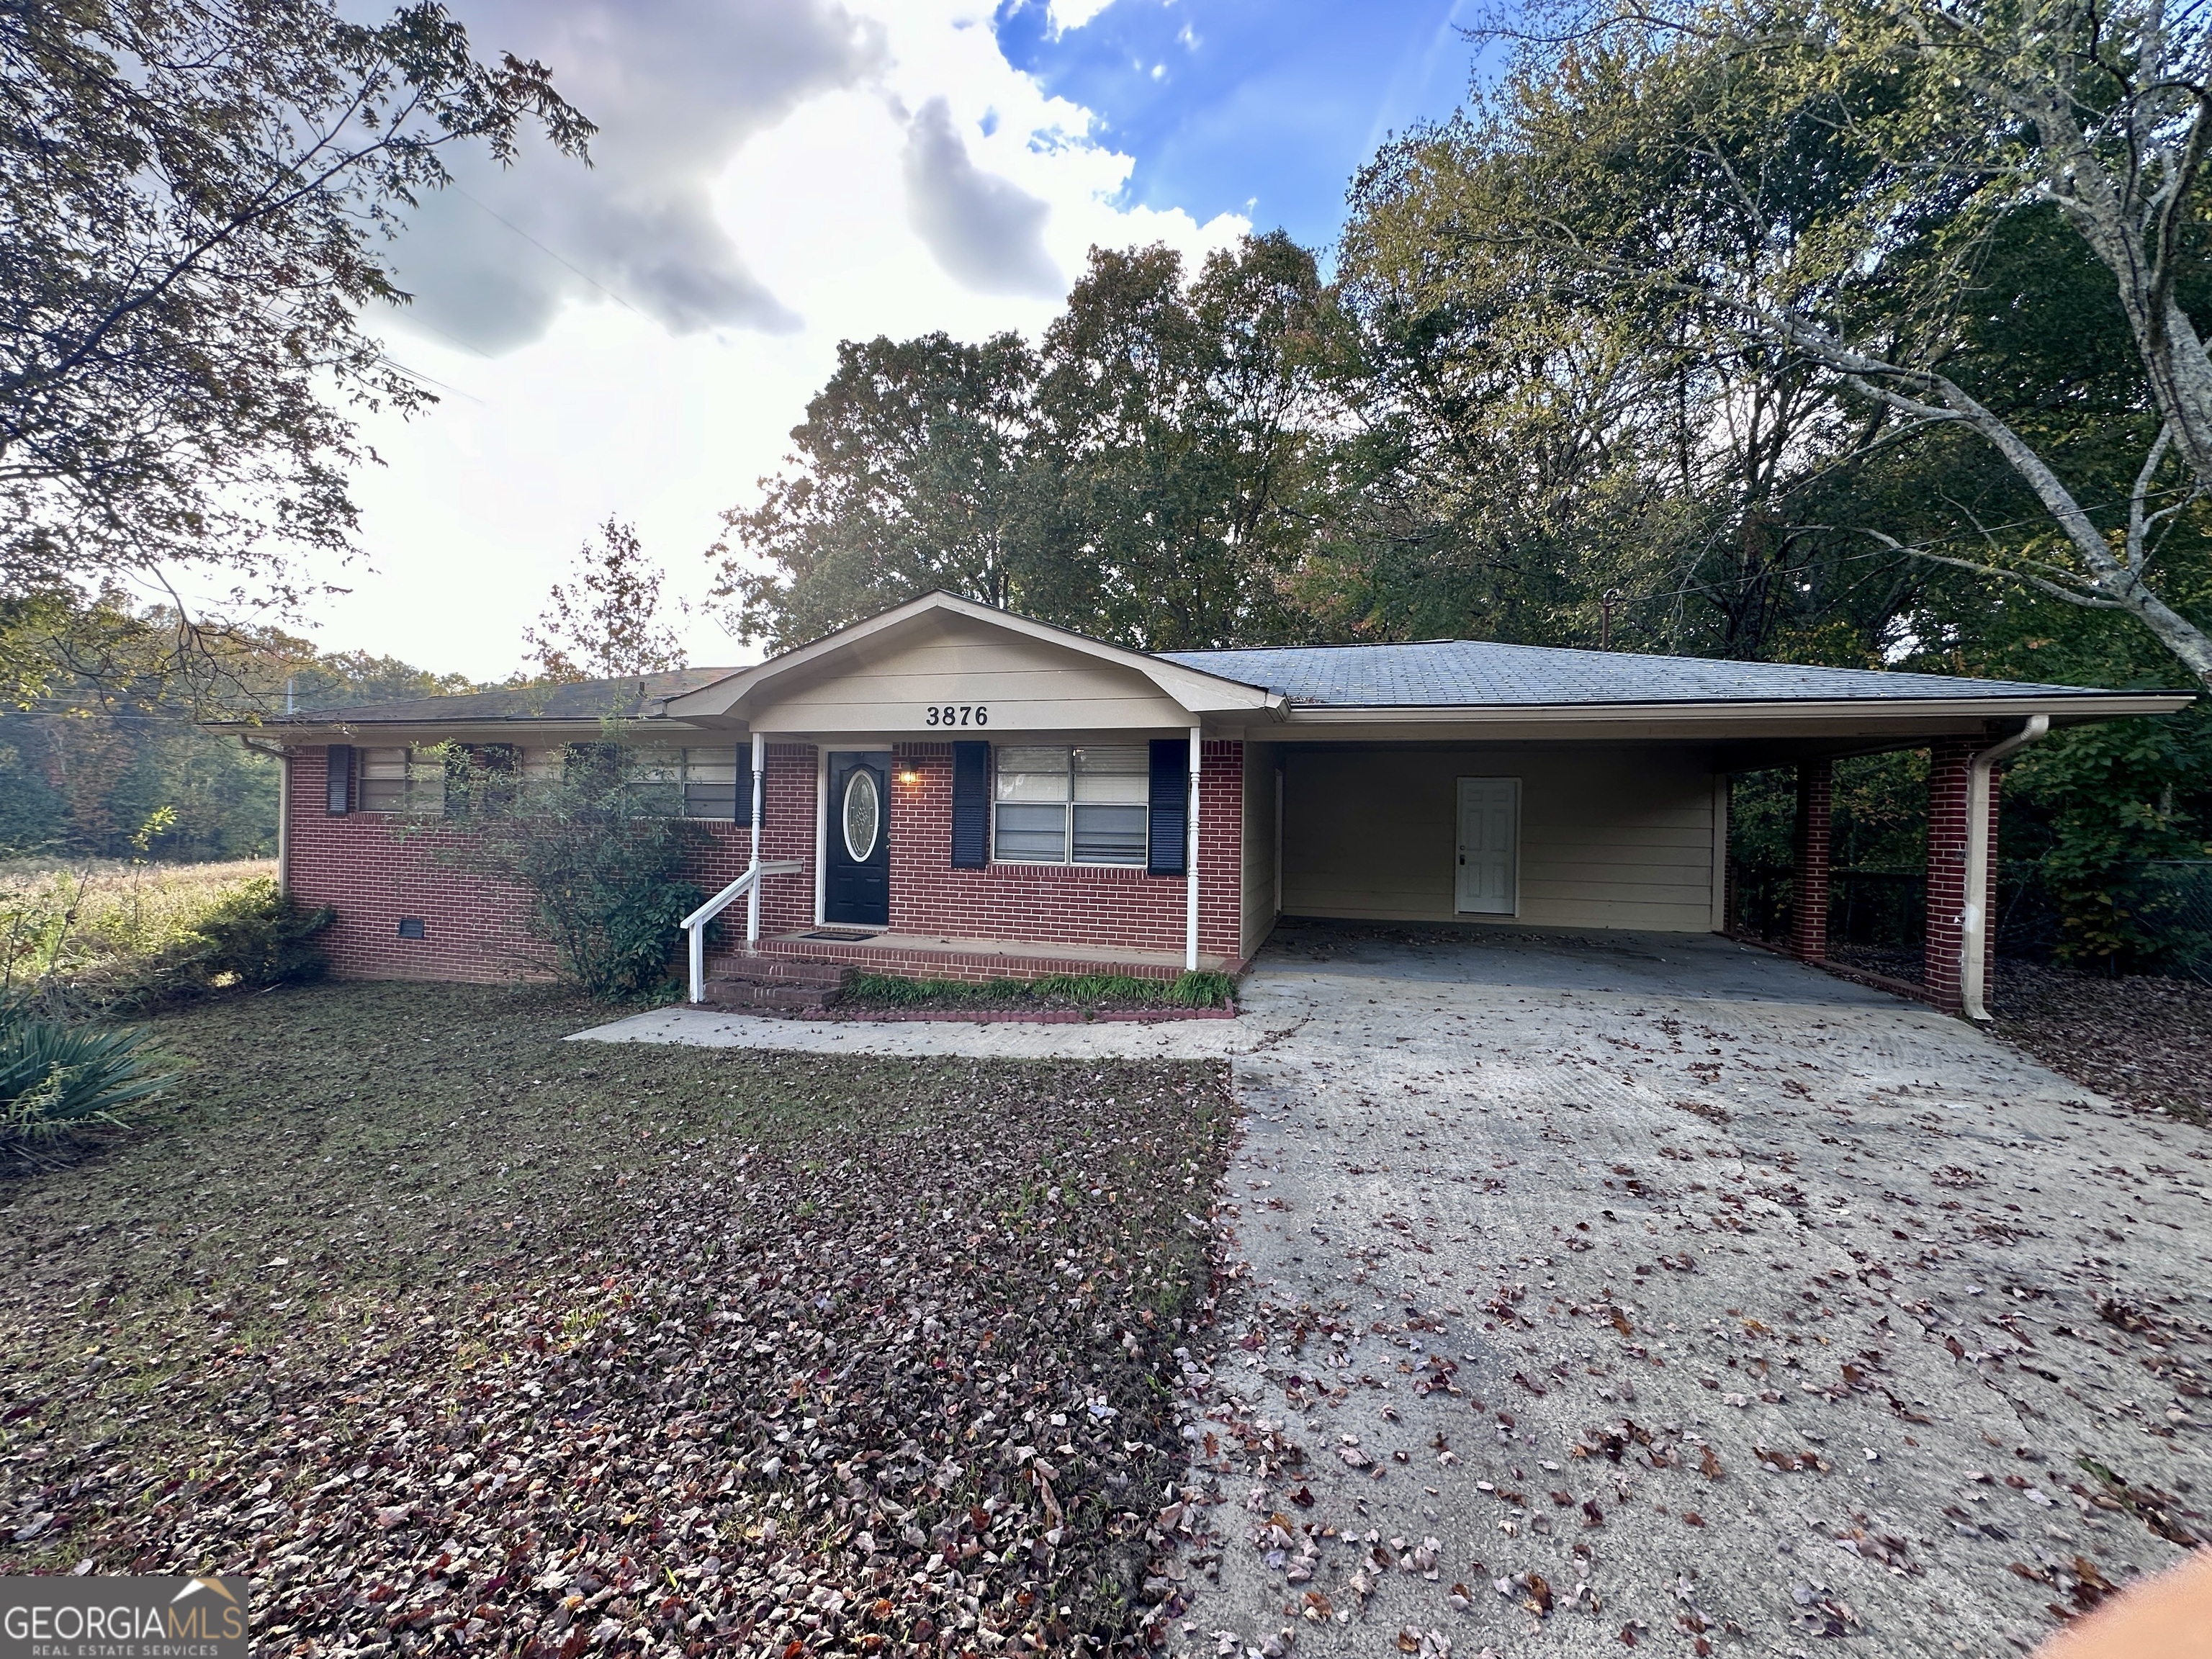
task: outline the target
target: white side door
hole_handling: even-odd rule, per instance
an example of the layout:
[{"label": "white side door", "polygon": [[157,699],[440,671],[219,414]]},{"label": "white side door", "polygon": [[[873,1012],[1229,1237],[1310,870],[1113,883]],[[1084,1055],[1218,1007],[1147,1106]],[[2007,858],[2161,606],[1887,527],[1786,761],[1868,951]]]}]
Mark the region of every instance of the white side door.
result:
[{"label": "white side door", "polygon": [[1458,821],[1455,909],[1461,914],[1513,915],[1517,913],[1517,852],[1520,781],[1513,778],[1462,778],[1458,779]]}]

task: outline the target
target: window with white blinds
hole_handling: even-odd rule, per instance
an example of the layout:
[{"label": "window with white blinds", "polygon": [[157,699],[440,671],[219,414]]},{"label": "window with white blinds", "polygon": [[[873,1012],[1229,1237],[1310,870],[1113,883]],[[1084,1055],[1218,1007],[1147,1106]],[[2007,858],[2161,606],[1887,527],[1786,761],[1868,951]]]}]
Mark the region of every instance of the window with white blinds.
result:
[{"label": "window with white blinds", "polygon": [[[711,747],[641,746],[624,748],[622,757],[625,794],[630,812],[640,817],[680,817],[728,822],[739,818],[739,770],[735,747],[724,745]],[[743,805],[750,805],[747,777],[748,794]]]},{"label": "window with white blinds", "polygon": [[358,750],[359,811],[415,816],[442,816],[446,810],[447,759],[443,748],[364,748]]},{"label": "window with white blinds", "polygon": [[1143,866],[1146,858],[1149,749],[1139,744],[997,745],[994,751],[994,856],[998,861]]}]

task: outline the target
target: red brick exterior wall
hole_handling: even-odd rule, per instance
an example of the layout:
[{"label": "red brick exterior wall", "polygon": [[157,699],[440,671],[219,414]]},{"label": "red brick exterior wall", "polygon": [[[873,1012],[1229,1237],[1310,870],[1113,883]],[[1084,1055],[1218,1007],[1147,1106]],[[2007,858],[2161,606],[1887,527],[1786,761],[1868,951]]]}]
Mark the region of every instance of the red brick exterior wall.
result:
[{"label": "red brick exterior wall", "polygon": [[[1185,944],[1186,889],[1182,878],[1149,876],[1140,868],[991,863],[981,870],[955,870],[951,866],[951,751],[949,744],[910,744],[896,748],[892,779],[890,928],[895,933],[1179,952]],[[1200,952],[1236,962],[1239,956],[1241,915],[1243,744],[1211,740],[1202,744],[1200,788]]]},{"label": "red brick exterior wall", "polygon": [[[1928,820],[1925,945],[1923,957],[1923,984],[1931,1002],[1950,1012],[1960,1012],[1969,771],[1971,760],[1979,745],[1969,739],[1948,739],[1931,745],[1928,785]],[[1990,861],[1993,876],[1996,859]]]},{"label": "red brick exterior wall", "polygon": [[1822,759],[1801,762],[1797,768],[1790,943],[1791,953],[1802,960],[1818,963],[1826,959],[1828,925],[1832,815],[1832,761]]},{"label": "red brick exterior wall", "polygon": [[[765,746],[762,854],[763,861],[800,860],[805,866],[799,872],[764,878],[762,886],[762,931],[764,937],[811,927],[815,919],[815,849],[817,750],[812,744],[769,744]],[[744,910],[741,903],[724,914],[728,925],[714,944],[742,949]],[[750,848],[747,842],[737,865],[709,886],[713,890],[742,873]]]},{"label": "red brick exterior wall", "polygon": [[[319,940],[335,975],[342,977],[485,981],[544,977],[550,973],[544,946],[522,930],[523,895],[440,864],[440,854],[457,843],[449,831],[398,834],[398,820],[382,814],[330,815],[325,809],[327,750],[315,747],[291,751],[288,865],[289,890],[303,906],[331,906],[337,919]],[[426,927],[422,940],[398,937],[403,917],[422,917]]]},{"label": "red brick exterior wall", "polygon": [[[382,813],[330,814],[325,811],[325,750],[314,748],[292,750],[288,855],[290,890],[302,904],[333,908],[337,918],[321,940],[335,975],[348,978],[493,982],[550,976],[548,948],[526,931],[526,896],[444,861],[465,839],[459,830],[441,827],[401,830],[400,820]],[[712,845],[696,878],[711,891],[741,872],[750,854],[749,830],[729,824],[707,824]],[[399,938],[400,920],[422,918],[425,938]]]},{"label": "red brick exterior wall", "polygon": [[[342,977],[492,981],[548,975],[546,948],[524,930],[525,895],[441,862],[441,853],[460,843],[460,832],[440,827],[398,835],[398,822],[387,815],[326,813],[324,750],[293,751],[289,838],[290,889],[303,904],[331,906],[338,918],[324,939],[334,973]],[[951,748],[944,744],[902,745],[896,751],[890,818],[892,930],[900,933],[1179,952],[1184,943],[1185,883],[1134,870],[994,864],[979,872],[951,869]],[[817,750],[813,745],[769,744],[763,782],[763,859],[801,860],[801,872],[767,878],[763,884],[763,935],[801,932],[814,923]],[[1232,741],[1204,744],[1200,787],[1200,951],[1236,961],[1239,946],[1243,745]],[[709,844],[692,878],[710,894],[742,873],[750,856],[750,830],[740,825],[706,823]],[[711,947],[741,947],[745,916],[742,902],[726,912]],[[400,918],[422,917],[426,938],[399,939]]]}]

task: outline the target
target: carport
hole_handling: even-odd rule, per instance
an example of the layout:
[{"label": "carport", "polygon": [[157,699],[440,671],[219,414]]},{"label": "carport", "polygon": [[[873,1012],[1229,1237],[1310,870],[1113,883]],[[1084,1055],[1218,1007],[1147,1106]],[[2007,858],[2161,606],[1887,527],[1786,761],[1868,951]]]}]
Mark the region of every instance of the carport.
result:
[{"label": "carport", "polygon": [[1176,653],[1175,660],[1284,694],[1285,719],[1245,732],[1247,770],[1270,774],[1277,807],[1264,826],[1247,803],[1247,903],[1256,871],[1272,884],[1275,913],[1313,918],[1694,933],[1724,931],[1734,908],[1727,888],[1729,781],[1737,774],[1787,766],[1798,780],[1790,951],[1808,963],[1826,960],[1834,767],[1842,758],[1917,749],[1929,754],[1924,997],[1939,1008],[1983,1018],[1998,766],[2057,726],[2179,709],[2193,694],[2112,691],[1920,675],[1438,641],[1435,643]]}]

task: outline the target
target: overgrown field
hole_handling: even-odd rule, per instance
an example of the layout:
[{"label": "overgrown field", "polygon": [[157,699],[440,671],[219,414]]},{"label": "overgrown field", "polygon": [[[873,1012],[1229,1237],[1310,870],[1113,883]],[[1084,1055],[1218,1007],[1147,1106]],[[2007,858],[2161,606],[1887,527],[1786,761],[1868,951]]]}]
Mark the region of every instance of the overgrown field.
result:
[{"label": "overgrown field", "polygon": [[153,1023],[192,1069],[161,1120],[71,1168],[0,1188],[0,1571],[238,1571],[256,1579],[259,1651],[697,1652],[1066,1650],[1135,1641],[1149,1519],[1176,1465],[1172,1355],[1207,1299],[1204,1212],[1230,1132],[1224,1077],[1211,1064],[907,1061],[561,1042],[591,1011],[548,990],[331,986],[200,1006]]},{"label": "overgrown field", "polygon": [[48,860],[0,860],[0,974],[18,992],[51,975],[70,981],[115,972],[131,959],[155,957],[186,934],[224,898],[250,881],[275,876],[273,860],[194,864],[136,864],[104,860],[64,865]]}]

